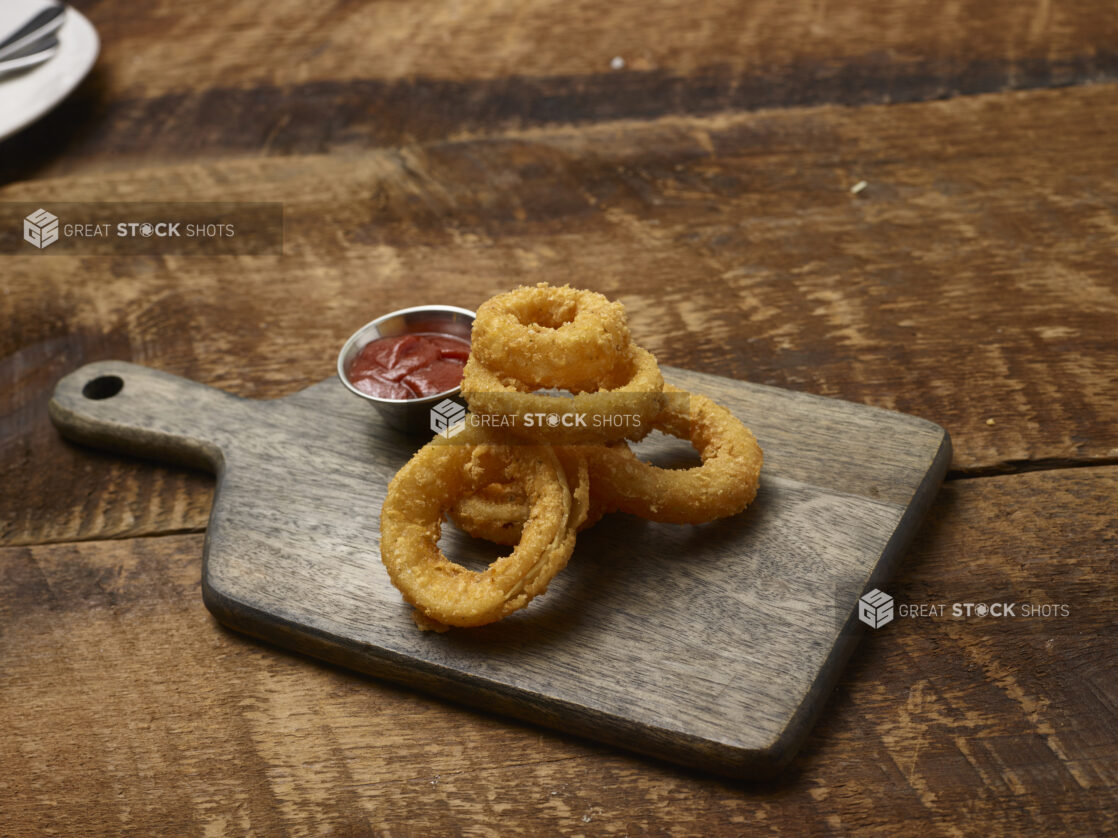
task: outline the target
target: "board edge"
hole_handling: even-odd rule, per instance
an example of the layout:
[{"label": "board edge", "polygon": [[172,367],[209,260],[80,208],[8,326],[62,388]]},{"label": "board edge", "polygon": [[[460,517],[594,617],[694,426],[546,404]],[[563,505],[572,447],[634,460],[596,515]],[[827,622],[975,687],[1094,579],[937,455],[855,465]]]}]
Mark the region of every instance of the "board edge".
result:
[{"label": "board edge", "polygon": [[203,602],[216,620],[226,627],[289,652],[295,652],[410,689],[414,689],[461,706],[519,720],[647,757],[738,780],[774,780],[785,766],[775,748],[747,748],[640,723],[549,696],[538,696],[511,685],[491,683],[481,678],[422,662],[381,647],[364,646],[316,627],[295,623],[243,602],[217,588],[203,572],[202,585]]},{"label": "board edge", "polygon": [[[800,750],[825,707],[830,695],[867,629],[858,619],[856,607],[850,612],[839,631],[837,638],[807,694],[780,735],[764,748],[773,764],[785,768]],[[922,420],[941,434],[939,445],[923,478],[914,491],[891,536],[862,586],[863,591],[885,585],[892,579],[932,506],[946,477],[952,459],[953,449],[950,435],[946,429],[928,420]]]}]

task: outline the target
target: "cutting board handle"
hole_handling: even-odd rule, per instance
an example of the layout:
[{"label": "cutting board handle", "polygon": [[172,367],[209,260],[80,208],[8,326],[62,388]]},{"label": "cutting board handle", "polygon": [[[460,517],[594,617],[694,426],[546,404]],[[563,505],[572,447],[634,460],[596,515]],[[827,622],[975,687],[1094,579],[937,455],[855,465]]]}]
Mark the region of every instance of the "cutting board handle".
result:
[{"label": "cutting board handle", "polygon": [[247,400],[183,378],[142,366],[120,361],[103,361],[86,365],[62,378],[56,386],[49,407],[51,419],[65,438],[92,446],[124,453],[183,463],[216,471],[223,462],[222,450],[232,427],[245,426],[239,421],[247,417]]}]

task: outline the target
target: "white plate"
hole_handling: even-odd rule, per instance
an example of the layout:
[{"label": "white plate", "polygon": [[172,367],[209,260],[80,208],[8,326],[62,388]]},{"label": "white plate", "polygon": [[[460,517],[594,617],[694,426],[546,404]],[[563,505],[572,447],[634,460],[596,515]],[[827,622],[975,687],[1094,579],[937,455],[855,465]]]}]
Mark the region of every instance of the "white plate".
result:
[{"label": "white plate", "polygon": [[[0,77],[0,139],[7,137],[35,121],[52,109],[66,97],[90,71],[99,52],[100,43],[96,31],[88,19],[71,7],[67,7],[65,22],[58,32],[59,45],[57,53],[45,63],[28,71]],[[1,0],[5,5],[5,18],[13,14],[23,20],[29,19],[43,3],[32,0]],[[14,14],[21,6],[26,7],[26,15]]]}]

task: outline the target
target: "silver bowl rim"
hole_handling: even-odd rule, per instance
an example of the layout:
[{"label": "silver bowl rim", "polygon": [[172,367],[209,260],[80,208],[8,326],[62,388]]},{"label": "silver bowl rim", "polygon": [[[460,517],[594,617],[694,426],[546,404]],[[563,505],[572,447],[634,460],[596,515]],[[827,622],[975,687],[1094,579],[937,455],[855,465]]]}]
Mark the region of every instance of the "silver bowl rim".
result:
[{"label": "silver bowl rim", "polygon": [[344,367],[344,359],[351,348],[364,337],[367,331],[392,318],[414,313],[433,312],[444,312],[464,315],[472,321],[476,316],[476,312],[456,306],[433,304],[404,308],[385,314],[370,321],[355,331],[343,345],[337,357],[337,373],[344,386],[351,392],[375,404],[392,405],[417,405],[446,398],[460,391],[460,386],[430,396],[410,399],[389,399],[373,396],[358,389],[350,382]]}]

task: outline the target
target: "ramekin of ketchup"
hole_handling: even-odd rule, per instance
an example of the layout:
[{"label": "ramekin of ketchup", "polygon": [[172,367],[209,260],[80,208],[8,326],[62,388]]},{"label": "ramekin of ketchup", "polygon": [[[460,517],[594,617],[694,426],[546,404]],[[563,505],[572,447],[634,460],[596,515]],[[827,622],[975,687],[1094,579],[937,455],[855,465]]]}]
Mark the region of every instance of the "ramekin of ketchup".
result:
[{"label": "ramekin of ketchup", "polygon": [[345,386],[352,392],[373,403],[389,425],[399,430],[430,433],[430,408],[443,399],[456,395],[460,387],[463,369],[470,352],[470,332],[474,316],[473,311],[449,306],[424,306],[392,312],[363,326],[344,345],[338,357],[338,374]]},{"label": "ramekin of ketchup", "polygon": [[453,390],[461,384],[464,366],[470,351],[470,342],[456,336],[434,333],[408,333],[403,335],[377,338],[365,345],[348,368],[348,378],[356,388],[369,395],[384,399],[411,399],[434,395]]}]

